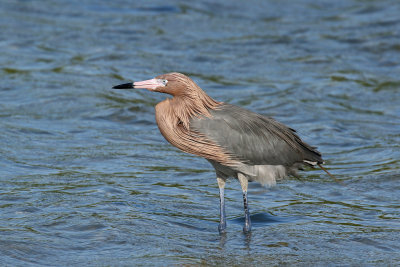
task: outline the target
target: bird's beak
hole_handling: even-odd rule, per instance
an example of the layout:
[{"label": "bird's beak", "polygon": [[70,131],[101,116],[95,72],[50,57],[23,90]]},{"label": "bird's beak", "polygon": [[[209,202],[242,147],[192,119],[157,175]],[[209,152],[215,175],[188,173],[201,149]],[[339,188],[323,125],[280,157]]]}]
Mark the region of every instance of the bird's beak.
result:
[{"label": "bird's beak", "polygon": [[112,87],[112,89],[132,89],[134,88],[133,83],[127,83],[118,85]]},{"label": "bird's beak", "polygon": [[154,90],[158,87],[163,86],[165,86],[162,81],[163,80],[157,79],[149,79],[151,80],[147,80],[131,83],[127,83],[118,85],[113,87],[113,89],[132,89],[141,88],[150,90]]}]

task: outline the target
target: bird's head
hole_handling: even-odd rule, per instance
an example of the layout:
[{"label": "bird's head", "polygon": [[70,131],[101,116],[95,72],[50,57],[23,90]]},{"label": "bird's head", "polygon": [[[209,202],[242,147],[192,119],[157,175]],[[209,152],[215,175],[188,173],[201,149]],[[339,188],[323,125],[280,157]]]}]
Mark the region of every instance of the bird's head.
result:
[{"label": "bird's head", "polygon": [[165,93],[175,96],[183,95],[187,94],[193,90],[201,90],[190,78],[183,74],[174,72],[160,75],[152,79],[130,83],[121,84],[113,87],[113,89],[132,89],[141,88],[146,89],[150,91]]}]

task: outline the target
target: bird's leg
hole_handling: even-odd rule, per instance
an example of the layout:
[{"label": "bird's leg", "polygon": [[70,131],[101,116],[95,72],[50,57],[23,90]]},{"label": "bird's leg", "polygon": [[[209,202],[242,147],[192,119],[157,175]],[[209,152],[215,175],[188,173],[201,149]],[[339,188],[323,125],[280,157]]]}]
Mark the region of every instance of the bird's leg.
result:
[{"label": "bird's leg", "polygon": [[224,199],[224,194],[225,182],[226,184],[225,179],[217,177],[218,187],[219,185],[220,201],[220,223],[218,229],[220,233],[224,233],[225,232],[226,224],[225,204]]},{"label": "bird's leg", "polygon": [[246,234],[247,233],[251,231],[251,225],[250,214],[248,206],[247,192],[248,186],[248,180],[243,174],[239,173],[238,175],[238,179],[241,185],[243,194],[243,198],[245,215],[245,224],[243,228],[243,230]]}]

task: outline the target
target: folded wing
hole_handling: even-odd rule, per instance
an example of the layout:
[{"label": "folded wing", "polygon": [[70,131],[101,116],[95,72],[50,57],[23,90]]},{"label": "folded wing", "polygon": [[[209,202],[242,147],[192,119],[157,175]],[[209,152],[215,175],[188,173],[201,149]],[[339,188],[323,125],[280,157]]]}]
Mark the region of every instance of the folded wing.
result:
[{"label": "folded wing", "polygon": [[202,117],[196,117],[191,119],[190,124],[190,129],[200,133],[220,146],[226,151],[244,163],[251,165],[282,165],[289,166],[299,162],[318,163],[322,163],[321,154],[317,150],[301,140],[294,130],[272,119],[230,104],[224,104],[216,110],[211,111],[212,118]]}]

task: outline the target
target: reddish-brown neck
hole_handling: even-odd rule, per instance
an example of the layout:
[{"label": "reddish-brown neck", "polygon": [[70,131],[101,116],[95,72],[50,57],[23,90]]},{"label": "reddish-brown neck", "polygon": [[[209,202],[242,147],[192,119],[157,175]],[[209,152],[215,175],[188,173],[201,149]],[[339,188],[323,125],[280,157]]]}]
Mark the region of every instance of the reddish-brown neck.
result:
[{"label": "reddish-brown neck", "polygon": [[200,89],[202,91],[197,91],[191,94],[185,94],[174,96],[170,103],[173,108],[175,114],[180,120],[185,128],[189,129],[189,120],[194,116],[202,116],[211,117],[210,110],[216,109],[223,103],[217,101],[213,99]]}]

